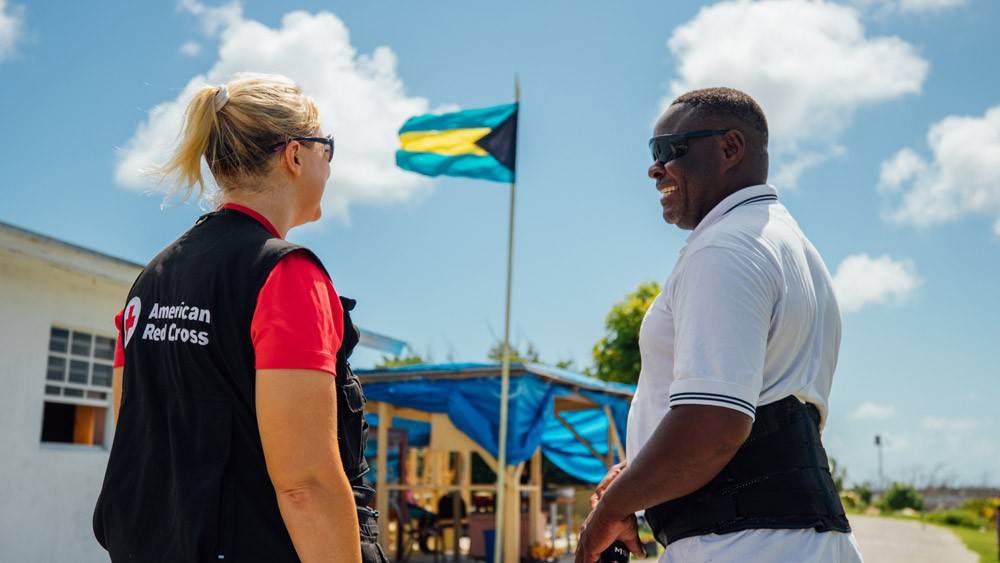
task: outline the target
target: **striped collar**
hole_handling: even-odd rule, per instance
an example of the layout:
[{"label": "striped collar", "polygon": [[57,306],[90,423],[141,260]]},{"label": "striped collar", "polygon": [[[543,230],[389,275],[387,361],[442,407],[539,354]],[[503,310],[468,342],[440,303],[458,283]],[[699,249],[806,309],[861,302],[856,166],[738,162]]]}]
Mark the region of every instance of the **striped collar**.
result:
[{"label": "striped collar", "polygon": [[778,200],[777,190],[769,184],[762,184],[743,188],[731,194],[714,207],[702,220],[687,238],[686,242],[690,243],[702,232],[738,208],[760,202]]}]

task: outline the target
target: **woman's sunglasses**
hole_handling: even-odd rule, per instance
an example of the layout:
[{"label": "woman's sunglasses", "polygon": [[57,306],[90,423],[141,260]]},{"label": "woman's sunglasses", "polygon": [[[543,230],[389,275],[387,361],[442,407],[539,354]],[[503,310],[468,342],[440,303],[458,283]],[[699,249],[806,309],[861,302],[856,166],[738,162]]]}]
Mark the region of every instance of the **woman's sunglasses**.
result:
[{"label": "woman's sunglasses", "polygon": [[681,157],[688,152],[689,146],[688,139],[722,135],[730,131],[729,130],[702,130],[690,132],[656,136],[650,139],[649,145],[654,161],[664,164],[670,161]]},{"label": "woman's sunglasses", "polygon": [[268,152],[273,152],[292,141],[309,142],[313,142],[325,144],[327,147],[324,151],[328,162],[332,161],[332,159],[334,152],[335,144],[333,135],[332,134],[325,137],[293,137],[287,140],[272,145],[268,148]]}]

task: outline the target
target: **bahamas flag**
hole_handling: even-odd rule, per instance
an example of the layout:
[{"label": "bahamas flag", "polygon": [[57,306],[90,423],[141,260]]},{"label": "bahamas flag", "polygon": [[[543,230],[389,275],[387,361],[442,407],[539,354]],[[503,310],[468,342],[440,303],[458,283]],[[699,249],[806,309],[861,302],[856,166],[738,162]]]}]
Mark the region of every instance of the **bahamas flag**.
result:
[{"label": "bahamas flag", "polygon": [[399,132],[401,147],[396,154],[396,164],[404,169],[430,176],[446,175],[468,177],[508,183],[514,182],[518,104],[514,103],[480,109],[475,109],[440,115],[427,114],[414,117],[405,122]]}]

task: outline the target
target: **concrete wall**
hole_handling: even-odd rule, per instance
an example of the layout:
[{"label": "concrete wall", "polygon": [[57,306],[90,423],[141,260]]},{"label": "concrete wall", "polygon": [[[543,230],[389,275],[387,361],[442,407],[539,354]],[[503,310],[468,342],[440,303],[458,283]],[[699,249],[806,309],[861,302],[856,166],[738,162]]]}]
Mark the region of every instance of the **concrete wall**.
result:
[{"label": "concrete wall", "polygon": [[[53,325],[114,337],[113,316],[124,304],[128,286],[98,275],[71,271],[31,257],[0,249],[0,418],[0,562],[41,562],[64,561],[78,563],[108,561],[107,553],[96,543],[91,530],[91,515],[102,482],[113,432],[113,422],[110,407],[106,427],[108,431],[105,447],[44,444],[40,442],[49,333]],[[101,268],[100,259],[95,259],[96,268]]]}]

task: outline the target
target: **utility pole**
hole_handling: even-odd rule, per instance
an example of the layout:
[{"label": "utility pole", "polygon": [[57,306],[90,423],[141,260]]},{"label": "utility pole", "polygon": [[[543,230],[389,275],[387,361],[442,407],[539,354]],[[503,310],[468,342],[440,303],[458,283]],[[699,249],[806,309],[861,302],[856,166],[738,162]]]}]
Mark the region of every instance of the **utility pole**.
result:
[{"label": "utility pole", "polygon": [[883,441],[880,434],[876,434],[874,438],[874,443],[877,449],[878,455],[878,481],[880,490],[884,492],[885,488],[883,469],[883,455],[882,451]]}]

